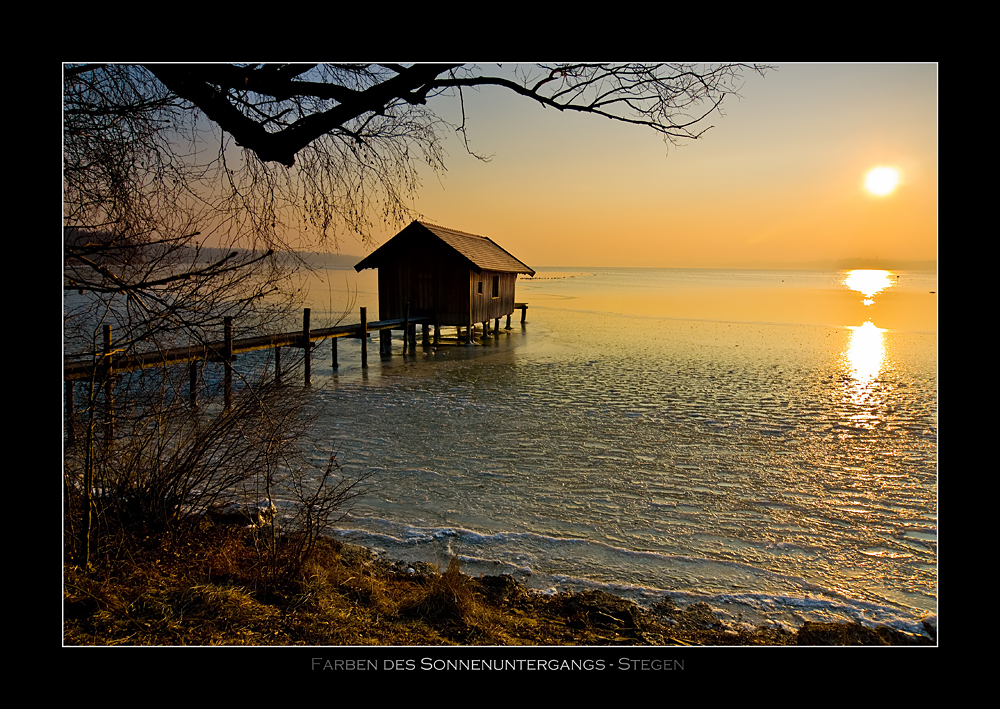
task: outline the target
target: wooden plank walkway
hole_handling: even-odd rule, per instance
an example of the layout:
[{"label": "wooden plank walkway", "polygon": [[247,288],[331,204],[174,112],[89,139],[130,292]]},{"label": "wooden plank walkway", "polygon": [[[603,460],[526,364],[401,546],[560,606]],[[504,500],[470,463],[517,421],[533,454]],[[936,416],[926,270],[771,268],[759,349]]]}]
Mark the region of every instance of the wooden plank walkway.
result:
[{"label": "wooden plank walkway", "polygon": [[[126,356],[118,355],[112,349],[112,369],[117,372],[201,361],[214,362],[225,362],[227,349],[232,355],[259,350],[283,347],[302,347],[304,336],[303,331],[259,336],[232,340],[230,350],[224,340],[193,346],[170,349]],[[88,379],[94,374],[95,368],[106,367],[104,360],[106,355],[102,354],[97,362],[90,360],[67,361],[64,365],[64,380],[74,380]],[[313,342],[342,337],[361,338],[361,324],[352,324],[308,331],[308,341]],[[367,332],[403,328],[404,319],[367,322]],[[420,324],[428,322],[429,318],[412,318],[409,324]]]},{"label": "wooden plank walkway", "polygon": [[[281,347],[294,347],[303,349],[304,384],[309,387],[311,380],[311,351],[315,342],[329,339],[333,342],[332,367],[337,368],[337,339],[343,337],[360,338],[362,345],[361,350],[362,368],[367,369],[367,346],[370,332],[380,332],[380,355],[391,355],[391,329],[403,329],[403,353],[416,351],[416,325],[421,323],[423,344],[430,345],[428,327],[433,321],[433,317],[413,317],[367,322],[366,308],[361,307],[361,323],[311,330],[310,325],[310,309],[304,309],[302,331],[232,339],[232,317],[224,318],[224,340],[199,345],[128,355],[112,347],[111,325],[105,325],[103,353],[86,359],[64,360],[65,413],[67,440],[71,446],[75,441],[74,390],[76,382],[89,380],[103,387],[106,407],[105,418],[105,440],[112,441],[114,428],[113,395],[115,375],[124,372],[187,363],[189,367],[189,398],[192,409],[198,407],[198,362],[224,363],[224,404],[227,409],[231,406],[233,387],[233,364],[237,354],[266,349],[274,349],[275,380],[281,381]],[[515,303],[515,309],[522,309],[521,324],[526,320],[527,303]],[[434,344],[440,342],[440,327],[434,322]],[[471,344],[473,333],[470,325],[466,335],[466,344]],[[499,318],[492,333],[499,337]],[[488,335],[487,323],[483,323],[483,338]],[[509,314],[506,329],[511,330]]]},{"label": "wooden plank walkway", "polygon": [[[315,342],[342,337],[367,338],[367,333],[394,329],[411,331],[409,327],[421,323],[426,337],[426,326],[434,321],[431,317],[402,318],[367,322],[365,318],[366,309],[361,307],[362,323],[312,330],[309,326],[309,309],[304,310],[304,329],[293,332],[234,339],[229,335],[223,340],[200,345],[168,349],[138,354],[124,355],[110,347],[110,325],[105,334],[105,351],[96,357],[85,360],[64,360],[64,381],[75,381],[106,377],[110,374],[171,365],[196,362],[231,362],[235,355],[258,350],[286,347],[302,348],[304,341]],[[521,323],[525,323],[527,303],[515,303],[515,309],[522,310]],[[227,319],[227,333],[231,333],[231,319]],[[510,329],[510,316],[507,315],[507,329]],[[367,348],[363,347],[363,357],[366,358]],[[406,340],[404,336],[404,354],[406,350]]]}]

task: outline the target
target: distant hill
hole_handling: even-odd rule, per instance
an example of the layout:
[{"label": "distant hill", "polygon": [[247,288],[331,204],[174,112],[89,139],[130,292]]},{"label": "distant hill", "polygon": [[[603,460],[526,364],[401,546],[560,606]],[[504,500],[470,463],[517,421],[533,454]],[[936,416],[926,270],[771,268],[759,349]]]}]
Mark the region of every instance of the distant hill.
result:
[{"label": "distant hill", "polygon": [[[359,256],[318,252],[297,252],[297,256],[313,268],[340,269],[351,269],[364,257]],[[213,247],[201,247],[200,252],[200,259],[204,261],[214,261],[222,258],[233,251],[242,252],[242,249],[225,249]]]},{"label": "distant hill", "polygon": [[310,265],[315,268],[340,269],[347,269],[352,268],[364,258],[361,256],[316,252],[298,252],[298,255]]}]

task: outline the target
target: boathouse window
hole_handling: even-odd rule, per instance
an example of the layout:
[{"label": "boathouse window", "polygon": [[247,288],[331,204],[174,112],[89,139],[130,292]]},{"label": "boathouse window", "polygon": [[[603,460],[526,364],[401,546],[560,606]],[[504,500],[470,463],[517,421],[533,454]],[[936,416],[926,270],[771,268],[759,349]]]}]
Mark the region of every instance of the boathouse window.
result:
[{"label": "boathouse window", "polygon": [[499,298],[499,287],[500,279],[498,275],[493,275],[492,292],[492,298]]},{"label": "boathouse window", "polygon": [[477,293],[481,295],[483,292],[483,282],[479,280],[478,284],[478,288]]}]

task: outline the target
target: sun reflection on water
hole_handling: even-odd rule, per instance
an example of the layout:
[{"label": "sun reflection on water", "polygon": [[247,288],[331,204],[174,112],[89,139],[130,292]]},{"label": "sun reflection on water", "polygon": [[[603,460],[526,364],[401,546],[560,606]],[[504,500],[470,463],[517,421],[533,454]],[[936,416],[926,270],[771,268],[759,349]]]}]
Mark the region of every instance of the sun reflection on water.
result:
[{"label": "sun reflection on water", "polygon": [[[869,317],[862,325],[848,327],[850,334],[846,348],[842,355],[845,370],[853,383],[844,399],[852,411],[849,417],[853,425],[870,428],[878,424],[880,417],[871,407],[878,408],[878,381],[885,365],[886,356],[885,329],[877,327]],[[845,286],[864,295],[865,307],[873,305],[875,296],[897,283],[888,270],[857,269],[848,272],[843,282]]]},{"label": "sun reflection on water", "polygon": [[846,376],[841,409],[842,422],[849,427],[871,430],[886,422],[891,410],[888,399],[890,392],[882,381],[886,360],[885,329],[876,327],[870,320],[861,325],[847,327],[850,333],[847,346],[842,355],[842,366]]},{"label": "sun reflection on water", "polygon": [[888,270],[855,269],[848,272],[843,282],[847,287],[865,295],[864,305],[873,305],[875,295],[895,285],[896,281]]},{"label": "sun reflection on water", "polygon": [[850,369],[859,387],[865,387],[878,377],[885,359],[884,329],[876,327],[871,321],[867,321],[862,326],[850,326],[851,334],[845,356]]}]

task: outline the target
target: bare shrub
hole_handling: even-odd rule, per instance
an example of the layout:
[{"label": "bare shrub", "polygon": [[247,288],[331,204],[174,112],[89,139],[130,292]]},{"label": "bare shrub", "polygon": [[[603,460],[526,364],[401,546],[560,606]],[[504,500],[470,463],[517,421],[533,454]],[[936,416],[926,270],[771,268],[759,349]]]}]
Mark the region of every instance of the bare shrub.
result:
[{"label": "bare shrub", "polygon": [[[68,546],[71,558],[83,559],[89,529],[90,558],[107,561],[130,554],[134,547],[167,541],[177,546],[208,525],[234,522],[246,527],[256,551],[258,573],[265,586],[278,575],[296,572],[314,549],[317,541],[348,503],[363,492],[367,473],[357,477],[344,476],[332,454],[323,467],[312,464],[302,455],[300,442],[309,425],[302,412],[305,391],[296,387],[284,387],[271,382],[242,388],[228,408],[209,403],[193,410],[177,400],[162,380],[152,376],[143,384],[137,378],[127,385],[129,396],[116,404],[113,436],[104,447],[88,434],[86,446],[69,450],[64,468],[66,477]],[[100,413],[88,410],[91,430],[99,427]],[[89,496],[85,482],[88,464],[92,483]]]}]

